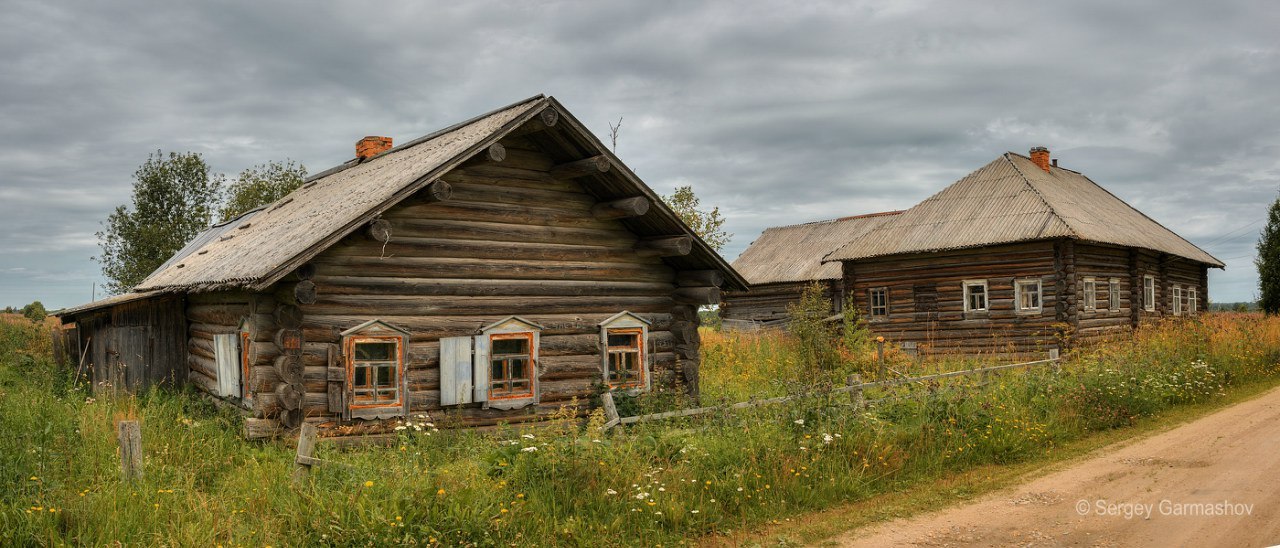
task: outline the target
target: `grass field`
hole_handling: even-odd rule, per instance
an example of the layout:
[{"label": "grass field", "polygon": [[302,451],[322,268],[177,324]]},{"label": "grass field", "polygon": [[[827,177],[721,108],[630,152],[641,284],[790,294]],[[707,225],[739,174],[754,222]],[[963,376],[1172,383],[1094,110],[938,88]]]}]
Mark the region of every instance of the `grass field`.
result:
[{"label": "grass field", "polygon": [[[1214,403],[1240,390],[1275,383],[1280,376],[1280,319],[1237,313],[1214,313],[1189,321],[1163,323],[1071,359],[1057,375],[1049,368],[997,377],[990,383],[957,382],[919,398],[895,400],[861,413],[850,408],[847,395],[823,395],[820,389],[803,402],[699,419],[644,424],[600,434],[598,413],[587,424],[565,421],[547,427],[490,431],[438,431],[425,419],[413,419],[391,446],[344,450],[323,444],[316,455],[323,461],[301,485],[291,484],[292,442],[250,443],[239,438],[239,418],[187,393],[154,392],[129,398],[93,398],[50,362],[44,329],[22,322],[0,322],[0,478],[0,544],[107,544],[245,546],[430,544],[451,545],[671,545],[758,528],[823,509],[916,492],[974,471],[1063,459],[1089,440],[1123,436],[1126,430],[1181,409]],[[864,341],[836,341],[822,367],[807,366],[803,357],[816,355],[812,342],[781,334],[728,335],[706,333],[702,386],[707,400],[739,400],[753,395],[791,393],[868,368],[870,357]],[[128,417],[142,421],[145,477],[132,485],[121,481],[114,437],[114,422]],[[638,410],[657,403],[661,397],[631,403]]]}]

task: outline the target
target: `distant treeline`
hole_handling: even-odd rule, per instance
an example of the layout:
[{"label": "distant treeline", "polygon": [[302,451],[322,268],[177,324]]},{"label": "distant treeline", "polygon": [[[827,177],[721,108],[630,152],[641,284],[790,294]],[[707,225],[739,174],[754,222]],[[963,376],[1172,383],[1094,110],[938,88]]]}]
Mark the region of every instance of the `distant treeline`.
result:
[{"label": "distant treeline", "polygon": [[1222,303],[1214,302],[1210,304],[1210,310],[1215,311],[1238,311],[1242,312],[1255,311],[1261,310],[1257,302],[1232,302]]}]

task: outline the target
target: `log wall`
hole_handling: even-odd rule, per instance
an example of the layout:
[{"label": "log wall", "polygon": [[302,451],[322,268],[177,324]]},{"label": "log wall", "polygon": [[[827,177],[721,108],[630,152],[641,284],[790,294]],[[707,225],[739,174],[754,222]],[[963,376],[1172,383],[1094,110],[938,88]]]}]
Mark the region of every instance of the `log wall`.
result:
[{"label": "log wall", "polygon": [[[1056,337],[1063,324],[1059,318],[1057,270],[1064,267],[1058,259],[1053,241],[1033,243],[874,259],[844,263],[844,281],[859,309],[865,312],[869,309],[869,288],[887,287],[889,296],[889,312],[887,318],[870,320],[870,330],[896,343],[916,342],[924,353],[1011,354],[1041,352],[1057,344]],[[1042,294],[1041,313],[1021,314],[1014,309],[1014,280],[1035,277],[1041,280]],[[985,280],[988,285],[988,313],[965,313],[963,301],[963,280]]]},{"label": "log wall", "polygon": [[789,317],[787,307],[799,301],[804,290],[810,283],[819,283],[823,288],[823,295],[832,302],[831,311],[834,314],[840,311],[843,300],[839,280],[823,280],[814,282],[785,283],[753,285],[748,292],[725,292],[720,308],[721,319],[760,322],[766,322],[784,320]]},{"label": "log wall", "polygon": [[178,296],[160,296],[121,304],[110,308],[86,313],[74,318],[85,363],[85,377],[91,380],[95,390],[110,389],[137,392],[154,385],[181,385],[189,379],[186,364],[185,323],[183,319],[183,299]]},{"label": "log wall", "polygon": [[[409,198],[383,215],[378,230],[390,229],[389,241],[375,240],[386,232],[357,231],[313,259],[314,302],[296,303],[302,317],[303,413],[308,422],[338,419],[329,402],[325,366],[340,362],[340,332],[376,318],[409,332],[406,374],[409,385],[410,412],[429,412],[434,418],[466,426],[531,420],[553,413],[576,398],[586,405],[602,381],[598,323],[625,309],[649,320],[655,385],[697,382],[698,344],[696,306],[677,302],[674,270],[660,258],[636,252],[638,236],[616,219],[601,219],[591,213],[598,202],[577,180],[552,177],[551,170],[556,162],[525,137],[503,139],[507,157],[499,163],[483,153],[442,177],[452,190],[452,198],[444,202],[425,192]],[[539,365],[540,404],[530,408],[500,412],[475,403],[443,410],[440,404],[439,338],[476,335],[478,329],[513,314],[542,325]],[[266,417],[280,411],[279,403],[264,397],[261,407]],[[258,385],[264,392],[280,381],[264,374]],[[293,293],[284,281],[271,291],[277,298]]]}]

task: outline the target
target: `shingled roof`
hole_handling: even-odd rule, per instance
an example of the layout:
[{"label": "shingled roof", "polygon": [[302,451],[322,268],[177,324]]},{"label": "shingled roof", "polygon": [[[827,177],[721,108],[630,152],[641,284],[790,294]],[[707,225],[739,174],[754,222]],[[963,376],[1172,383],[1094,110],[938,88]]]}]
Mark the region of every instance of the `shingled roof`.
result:
[{"label": "shingled roof", "polygon": [[733,263],[733,267],[752,284],[789,283],[819,280],[833,280],[842,277],[839,263],[823,263],[821,258],[842,245],[861,236],[901,211],[890,211],[800,224],[767,228]]},{"label": "shingled roof", "polygon": [[1222,262],[1140,212],[1080,173],[1054,166],[1045,171],[1026,156],[1009,152],[899,215],[893,217],[827,255],[824,262],[864,259],[889,255],[931,252],[1030,241],[1063,238],[1154,250],[1220,268],[1224,266]]},{"label": "shingled roof", "polygon": [[[554,98],[538,95],[400,145],[363,162],[355,159],[310,177],[298,190],[264,208],[207,230],[134,288],[134,292],[154,294],[209,291],[236,288],[262,291],[333,244],[549,108],[555,109],[559,120],[557,141],[563,152],[581,157],[602,154],[610,159],[612,167],[587,188],[601,201],[639,195],[647,197],[652,205],[647,215],[622,222],[640,235],[691,234],[695,240],[690,255],[665,259],[677,269],[717,269],[725,274],[727,289],[746,289],[746,281],[696,234],[648,187]],[[72,311],[90,310],[113,303],[101,301],[67,310]]]}]

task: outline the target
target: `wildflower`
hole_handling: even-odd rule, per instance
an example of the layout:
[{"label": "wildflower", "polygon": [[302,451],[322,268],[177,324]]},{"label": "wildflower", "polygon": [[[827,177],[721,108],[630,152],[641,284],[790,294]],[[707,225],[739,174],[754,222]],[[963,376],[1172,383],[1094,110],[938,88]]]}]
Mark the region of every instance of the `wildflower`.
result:
[{"label": "wildflower", "polygon": [[609,488],[606,492],[607,495],[616,495],[619,493],[613,489]]},{"label": "wildflower", "polygon": [[526,447],[521,450],[523,452],[534,452],[538,450],[539,449],[535,446],[528,446],[530,447]]},{"label": "wildflower", "polygon": [[635,495],[634,498],[638,500],[643,500],[648,498],[650,494],[647,492],[642,492]]},{"label": "wildflower", "polygon": [[525,434],[520,437],[527,439],[533,439],[536,437],[532,434]]},{"label": "wildflower", "polygon": [[805,422],[804,419],[798,419],[793,422],[796,424],[802,426],[804,426]]},{"label": "wildflower", "polygon": [[441,488],[436,492],[437,496],[441,496],[445,495],[446,491],[442,488]]},{"label": "wildflower", "polygon": [[402,431],[406,429],[406,426],[402,425],[399,425],[395,427],[394,430],[398,431]]},{"label": "wildflower", "polygon": [[508,513],[508,509],[504,508],[503,507],[500,511],[500,513],[504,513],[502,514]]},{"label": "wildflower", "polygon": [[370,480],[365,482],[364,483],[364,487],[369,488],[367,487],[372,487],[374,486],[374,482]]},{"label": "wildflower", "polygon": [[834,439],[834,437],[833,437],[829,434],[824,433],[823,436],[823,443],[826,444],[830,444]]},{"label": "wildflower", "polygon": [[694,514],[698,514],[699,512],[699,510],[695,509],[690,511],[692,512],[690,513]]}]

